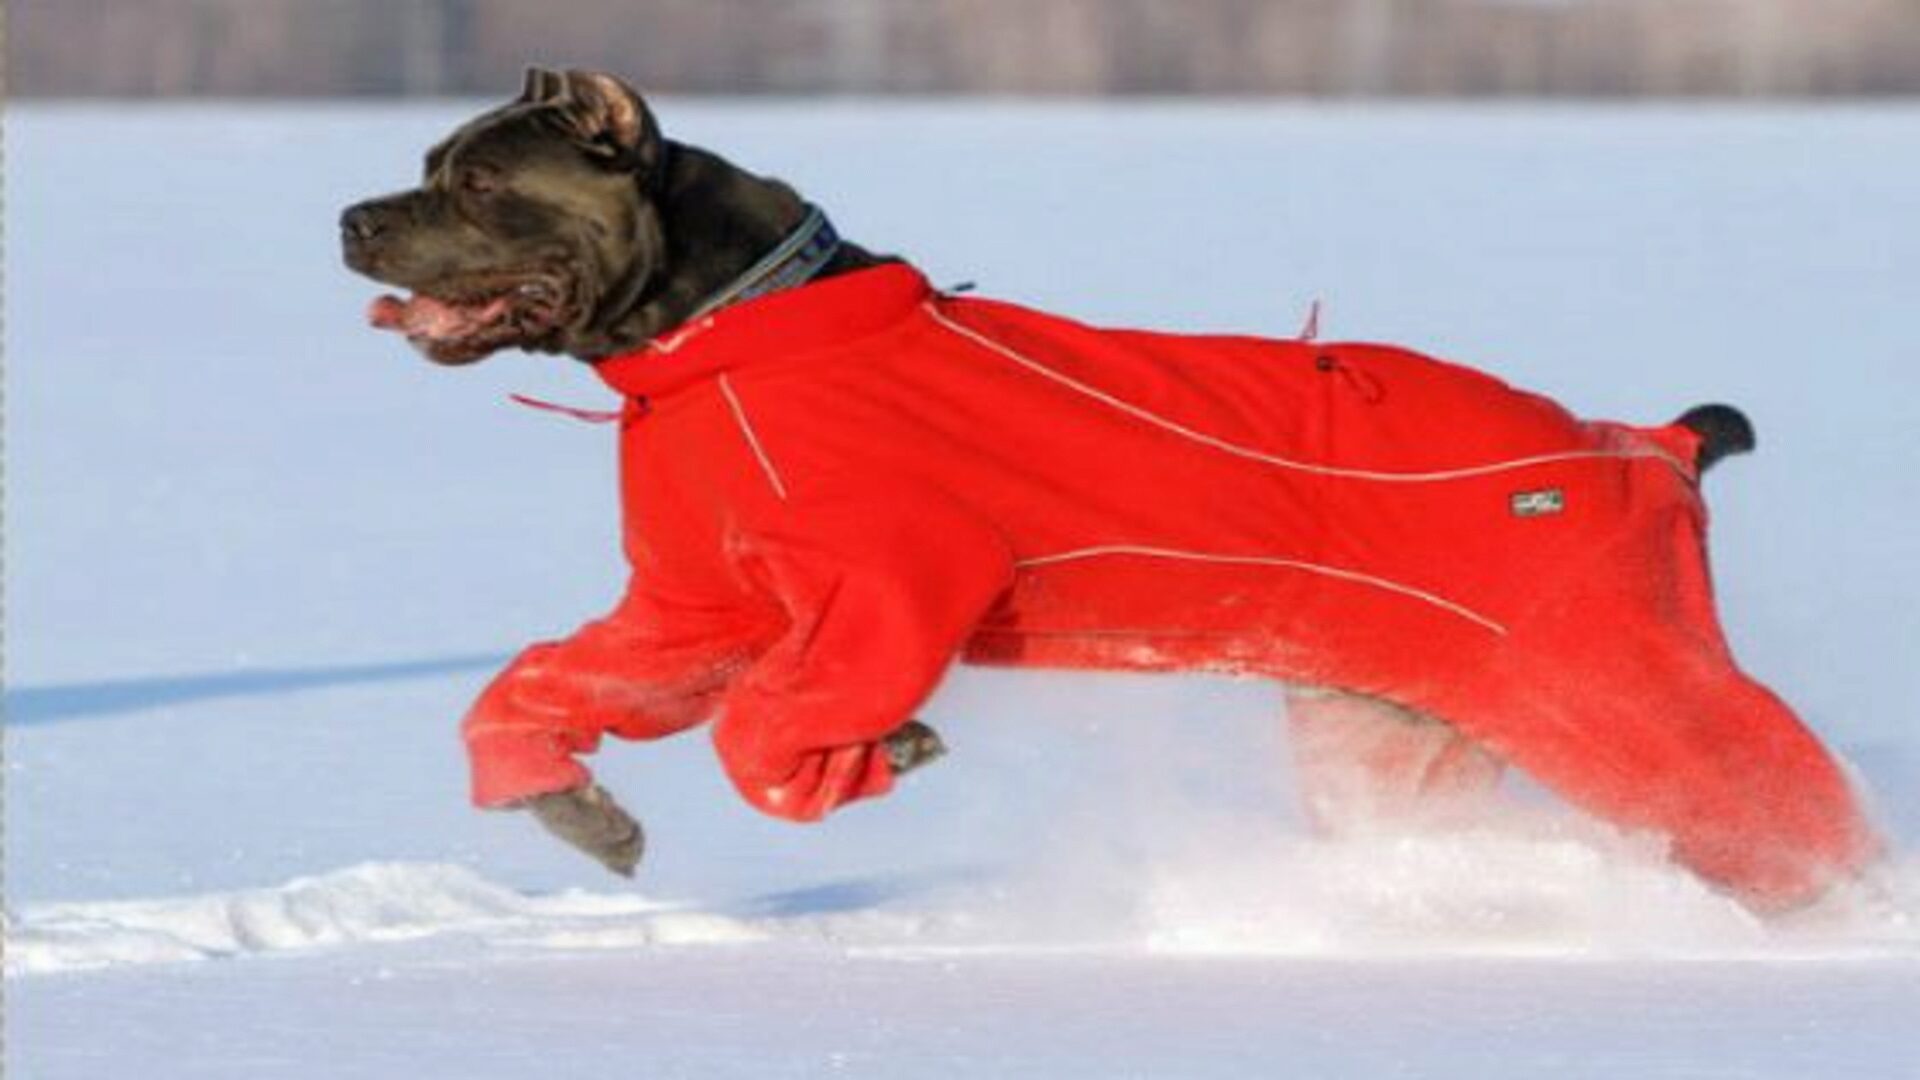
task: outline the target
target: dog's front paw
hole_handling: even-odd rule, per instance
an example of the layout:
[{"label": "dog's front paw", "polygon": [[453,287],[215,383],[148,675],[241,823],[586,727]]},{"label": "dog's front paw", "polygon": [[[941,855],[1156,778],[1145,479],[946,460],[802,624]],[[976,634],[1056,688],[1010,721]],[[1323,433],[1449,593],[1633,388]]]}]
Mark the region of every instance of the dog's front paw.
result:
[{"label": "dog's front paw", "polygon": [[897,777],[928,764],[947,754],[947,746],[935,730],[917,719],[907,723],[886,737],[882,744],[893,772]]},{"label": "dog's front paw", "polygon": [[537,796],[527,800],[524,805],[549,832],[596,860],[612,872],[624,877],[632,877],[644,851],[644,834],[639,824],[598,784],[590,784],[582,788]]}]

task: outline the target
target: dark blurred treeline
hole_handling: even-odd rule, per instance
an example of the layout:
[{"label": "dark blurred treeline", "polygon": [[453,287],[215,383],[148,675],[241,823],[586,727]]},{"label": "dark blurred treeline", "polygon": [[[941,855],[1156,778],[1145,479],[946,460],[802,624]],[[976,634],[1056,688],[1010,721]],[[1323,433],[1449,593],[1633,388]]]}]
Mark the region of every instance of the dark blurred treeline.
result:
[{"label": "dark blurred treeline", "polygon": [[495,95],[515,87],[524,63],[601,67],[626,74],[653,91],[719,93],[1256,94],[1387,96],[1825,96],[1910,94],[1920,90],[1920,0],[552,0],[10,0],[7,12],[8,89],[23,96]]}]

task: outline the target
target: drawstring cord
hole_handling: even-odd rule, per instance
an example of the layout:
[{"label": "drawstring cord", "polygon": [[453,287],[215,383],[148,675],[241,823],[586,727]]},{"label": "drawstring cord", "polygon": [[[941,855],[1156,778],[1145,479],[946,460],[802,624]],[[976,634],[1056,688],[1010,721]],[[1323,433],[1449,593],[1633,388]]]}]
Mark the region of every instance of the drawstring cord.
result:
[{"label": "drawstring cord", "polygon": [[[626,415],[626,410],[592,410],[563,405],[516,393],[508,395],[512,401],[531,408],[563,415],[586,423],[601,424],[617,422]],[[647,406],[644,398],[634,398],[630,407],[637,409],[644,416]]]},{"label": "drawstring cord", "polygon": [[1317,340],[1320,330],[1322,303],[1318,297],[1311,301],[1305,321],[1296,338],[1299,342],[1313,342]]},{"label": "drawstring cord", "polygon": [[[1350,389],[1368,404],[1379,404],[1386,396],[1385,386],[1370,372],[1345,364],[1332,352],[1321,352],[1315,359],[1315,367],[1322,372],[1339,374]],[[1310,304],[1303,326],[1294,340],[1303,343],[1314,343],[1317,339],[1321,329],[1322,300],[1316,297]]]}]

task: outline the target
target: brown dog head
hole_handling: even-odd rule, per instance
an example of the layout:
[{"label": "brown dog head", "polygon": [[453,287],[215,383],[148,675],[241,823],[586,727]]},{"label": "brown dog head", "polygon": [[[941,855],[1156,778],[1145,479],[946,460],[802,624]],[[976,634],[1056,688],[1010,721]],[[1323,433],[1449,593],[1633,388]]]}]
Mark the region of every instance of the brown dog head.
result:
[{"label": "brown dog head", "polygon": [[557,72],[530,68],[520,98],[470,121],[428,152],[421,187],[350,206],[340,218],[345,262],[355,271],[412,293],[410,297],[383,296],[371,305],[368,318],[375,326],[404,333],[427,357],[441,364],[469,364],[505,347],[590,356],[602,350],[610,326],[624,316],[662,270],[667,251],[657,197],[666,146],[641,95],[613,75],[580,71]]}]

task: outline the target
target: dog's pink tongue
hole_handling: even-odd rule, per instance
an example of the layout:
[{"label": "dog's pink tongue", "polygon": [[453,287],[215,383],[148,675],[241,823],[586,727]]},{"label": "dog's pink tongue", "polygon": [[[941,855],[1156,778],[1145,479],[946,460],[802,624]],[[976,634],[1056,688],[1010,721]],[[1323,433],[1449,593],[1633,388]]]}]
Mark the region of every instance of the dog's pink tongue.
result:
[{"label": "dog's pink tongue", "polygon": [[443,339],[459,337],[474,331],[502,313],[506,307],[506,300],[499,299],[477,307],[450,304],[428,296],[416,295],[404,300],[392,295],[382,295],[370,304],[367,314],[369,324],[379,329],[400,331],[413,338]]},{"label": "dog's pink tongue", "polygon": [[367,312],[367,320],[374,328],[386,330],[397,330],[402,327],[408,303],[392,295],[382,295],[370,303]]}]

